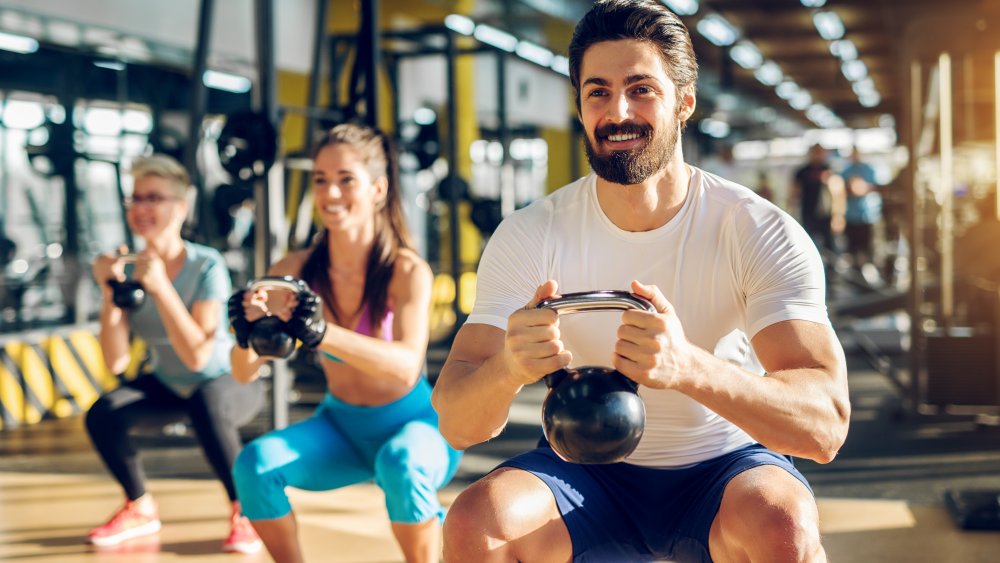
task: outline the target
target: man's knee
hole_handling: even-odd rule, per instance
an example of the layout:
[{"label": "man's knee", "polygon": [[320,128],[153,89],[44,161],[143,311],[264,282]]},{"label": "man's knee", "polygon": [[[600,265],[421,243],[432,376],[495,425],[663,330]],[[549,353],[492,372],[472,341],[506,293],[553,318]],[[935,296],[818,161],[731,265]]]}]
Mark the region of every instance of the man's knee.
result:
[{"label": "man's knee", "polygon": [[818,562],[825,561],[818,524],[818,513],[815,500],[806,488],[787,472],[773,465],[751,471],[758,474],[737,476],[727,489],[713,530],[716,540],[723,542],[730,557],[719,557],[720,562],[730,559],[739,560],[746,556],[751,560]]},{"label": "man's knee", "polygon": [[489,551],[491,542],[488,537],[503,535],[498,525],[496,508],[492,506],[491,495],[488,484],[480,481],[471,485],[461,492],[448,510],[444,523],[444,538],[446,553],[480,553]]}]

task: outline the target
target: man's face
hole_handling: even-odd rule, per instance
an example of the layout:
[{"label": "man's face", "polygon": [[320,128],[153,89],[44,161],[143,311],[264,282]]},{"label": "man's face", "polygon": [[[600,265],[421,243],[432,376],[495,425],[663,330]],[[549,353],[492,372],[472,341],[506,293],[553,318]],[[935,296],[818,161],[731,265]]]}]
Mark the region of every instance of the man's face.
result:
[{"label": "man's face", "polygon": [[618,40],[595,43],[585,51],[580,68],[580,113],[585,132],[585,145],[590,165],[600,177],[610,182],[625,185],[638,184],[666,166],[675,153],[682,122],[690,116],[694,106],[694,95],[685,95],[678,101],[677,89],[668,76],[660,54],[651,44],[633,40]]}]

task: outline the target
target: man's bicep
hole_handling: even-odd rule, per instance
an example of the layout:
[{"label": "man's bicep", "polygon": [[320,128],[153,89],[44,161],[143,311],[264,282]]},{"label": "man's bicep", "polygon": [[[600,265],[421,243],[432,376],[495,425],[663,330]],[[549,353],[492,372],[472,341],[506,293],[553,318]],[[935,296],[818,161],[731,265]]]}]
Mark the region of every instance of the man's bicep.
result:
[{"label": "man's bicep", "polygon": [[804,320],[787,320],[772,324],[759,331],[752,339],[752,345],[757,356],[765,370],[770,373],[784,370],[810,368],[819,369],[834,374],[844,371],[844,357],[842,348],[833,330],[828,325]]}]

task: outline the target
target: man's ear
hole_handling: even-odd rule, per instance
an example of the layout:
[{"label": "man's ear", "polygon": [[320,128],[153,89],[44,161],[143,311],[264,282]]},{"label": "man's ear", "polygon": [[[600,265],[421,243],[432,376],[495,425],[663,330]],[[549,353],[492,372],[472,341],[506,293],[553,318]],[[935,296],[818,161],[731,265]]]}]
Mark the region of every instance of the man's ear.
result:
[{"label": "man's ear", "polygon": [[683,122],[686,122],[694,113],[696,106],[696,98],[694,88],[686,87],[679,90],[679,102],[681,105],[678,115],[678,119]]}]

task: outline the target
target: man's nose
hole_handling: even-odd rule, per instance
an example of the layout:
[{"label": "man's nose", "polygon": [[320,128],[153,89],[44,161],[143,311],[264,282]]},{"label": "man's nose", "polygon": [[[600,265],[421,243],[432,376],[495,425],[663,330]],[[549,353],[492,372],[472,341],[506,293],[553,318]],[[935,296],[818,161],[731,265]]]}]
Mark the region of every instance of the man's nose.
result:
[{"label": "man's nose", "polygon": [[622,122],[632,118],[630,101],[625,93],[622,93],[614,96],[608,110],[607,118],[612,121],[617,122]]}]

